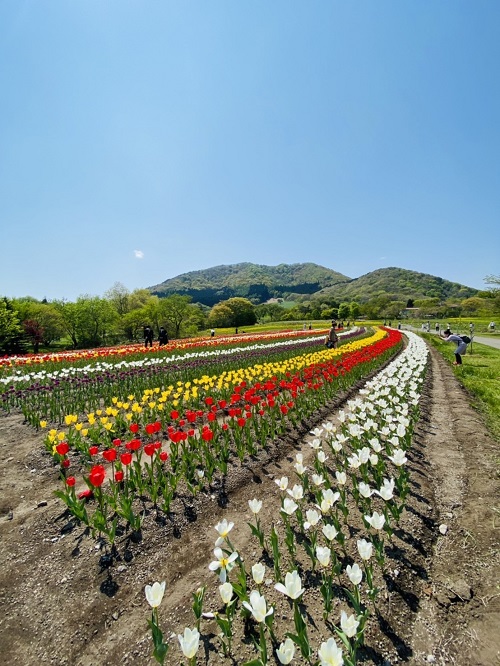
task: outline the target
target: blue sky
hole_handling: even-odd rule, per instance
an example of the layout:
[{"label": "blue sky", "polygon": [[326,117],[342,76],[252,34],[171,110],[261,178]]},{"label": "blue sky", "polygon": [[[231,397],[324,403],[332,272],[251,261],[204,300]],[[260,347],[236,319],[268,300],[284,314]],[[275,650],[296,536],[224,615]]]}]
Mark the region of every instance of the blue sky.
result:
[{"label": "blue sky", "polygon": [[131,290],[151,286],[184,272],[245,261],[263,264],[314,262],[354,278],[387,265],[416,270],[482,289],[485,275],[500,273],[500,5],[497,0],[355,0],[294,1],[192,0],[2,0],[0,7],[0,295],[74,299],[81,294],[101,295],[118,280]]}]

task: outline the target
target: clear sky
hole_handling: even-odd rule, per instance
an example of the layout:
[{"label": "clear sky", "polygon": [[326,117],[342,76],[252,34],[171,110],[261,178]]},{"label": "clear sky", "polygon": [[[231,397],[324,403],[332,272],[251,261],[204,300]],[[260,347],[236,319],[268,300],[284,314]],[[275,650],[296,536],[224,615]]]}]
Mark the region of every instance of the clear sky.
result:
[{"label": "clear sky", "polygon": [[245,261],[263,264],[314,262],[355,278],[387,265],[416,270],[482,289],[486,274],[500,274],[500,2],[496,0],[81,0],[1,0],[0,9],[0,295],[74,299],[81,294],[103,295],[117,280],[131,290],[151,286],[184,272]]}]

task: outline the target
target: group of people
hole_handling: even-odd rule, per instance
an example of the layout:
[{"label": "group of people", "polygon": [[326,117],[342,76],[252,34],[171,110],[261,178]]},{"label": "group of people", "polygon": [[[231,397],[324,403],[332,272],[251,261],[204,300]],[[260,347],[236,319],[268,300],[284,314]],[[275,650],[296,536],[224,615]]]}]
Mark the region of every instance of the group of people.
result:
[{"label": "group of people", "polygon": [[[152,328],[149,325],[144,327],[144,340],[146,349],[153,346],[154,337],[154,333]],[[168,343],[168,334],[165,328],[162,326],[159,330],[158,338],[159,346],[162,346]]]}]

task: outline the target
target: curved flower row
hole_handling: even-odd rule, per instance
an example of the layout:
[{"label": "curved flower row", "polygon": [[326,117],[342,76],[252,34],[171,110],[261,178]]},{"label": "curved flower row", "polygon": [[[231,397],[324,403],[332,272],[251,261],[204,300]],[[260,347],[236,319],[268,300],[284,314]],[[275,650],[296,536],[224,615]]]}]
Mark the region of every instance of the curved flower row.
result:
[{"label": "curved flower row", "polygon": [[[379,355],[387,345],[392,346],[401,336],[379,330],[368,338],[347,343],[338,349],[329,349],[297,355],[284,361],[261,363],[248,367],[226,370],[217,375],[203,375],[184,382],[179,381],[164,388],[157,386],[146,389],[138,400],[133,394],[121,399],[114,397],[111,404],[87,415],[88,425],[95,426],[94,439],[122,431],[126,424],[134,420],[146,423],[159,419],[162,413],[180,409],[200,411],[200,407],[223,401],[224,405],[233,404],[243,399],[248,402],[251,387],[256,387],[256,392],[292,389],[292,398],[304,388],[301,384],[312,384],[319,388],[326,381],[331,381],[331,377],[350,370],[361,362]],[[86,425],[78,420],[78,414],[69,414],[64,418],[67,425],[76,424],[81,430]],[[300,386],[293,386],[294,381],[298,381]],[[342,358],[340,367],[337,362]],[[247,413],[253,411],[248,407]]]},{"label": "curved flower row", "polygon": [[[20,371],[0,378],[0,385],[18,384],[28,384],[34,381],[39,382],[58,379],[63,379],[70,376],[87,376],[101,372],[126,370],[130,368],[138,368],[156,366],[164,366],[195,359],[205,359],[234,356],[242,352],[246,353],[259,350],[271,350],[280,348],[284,349],[298,345],[317,344],[319,337],[315,336],[301,337],[298,342],[297,337],[287,340],[281,340],[267,344],[258,343],[226,348],[214,349],[201,349],[183,354],[164,355],[129,361],[124,360],[114,363],[103,361],[81,367],[70,366],[49,372],[43,369],[38,371],[22,373]],[[359,330],[339,334],[339,339],[346,339]]]},{"label": "curved flower row", "polygon": [[[48,353],[6,356],[0,359],[0,369],[4,367],[9,368],[30,365],[37,365],[51,362],[56,363],[66,361],[73,362],[87,359],[91,360],[116,356],[121,357],[131,355],[149,355],[157,353],[158,347],[145,348],[142,344],[136,343],[134,344],[113,346],[83,350]],[[294,337],[302,337],[314,335],[320,336],[325,334],[326,330],[317,330],[313,331],[291,331],[265,332],[257,334],[250,334],[214,337],[197,337],[171,341],[161,349],[167,351],[189,349],[202,346],[216,346],[233,344],[242,340],[250,343],[255,341],[279,338]]]}]

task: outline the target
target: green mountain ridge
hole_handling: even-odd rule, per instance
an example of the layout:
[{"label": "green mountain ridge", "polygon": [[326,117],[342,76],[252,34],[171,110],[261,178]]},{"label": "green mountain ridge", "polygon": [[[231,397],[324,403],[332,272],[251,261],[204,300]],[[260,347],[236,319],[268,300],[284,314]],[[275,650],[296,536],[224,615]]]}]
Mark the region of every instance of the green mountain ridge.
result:
[{"label": "green mountain ridge", "polygon": [[277,266],[260,265],[247,262],[236,264],[216,266],[211,268],[185,273],[148,288],[152,293],[161,297],[170,295],[174,293],[191,296],[194,302],[200,302],[209,306],[232,297],[245,297],[256,303],[262,303],[274,297],[287,297],[291,294],[311,295],[325,288],[339,283],[343,284],[352,279],[340,273],[313,263],[281,264]]},{"label": "green mountain ridge", "polygon": [[395,267],[378,269],[357,278],[351,278],[331,269],[312,263],[281,264],[277,266],[267,266],[247,262],[221,266],[185,273],[148,288],[150,292],[163,298],[172,294],[190,295],[193,300],[209,306],[232,297],[245,297],[255,303],[263,303],[272,298],[328,300],[365,302],[381,296],[396,300],[438,298],[442,301],[452,299],[464,299],[477,294],[478,290],[428,274]]}]

